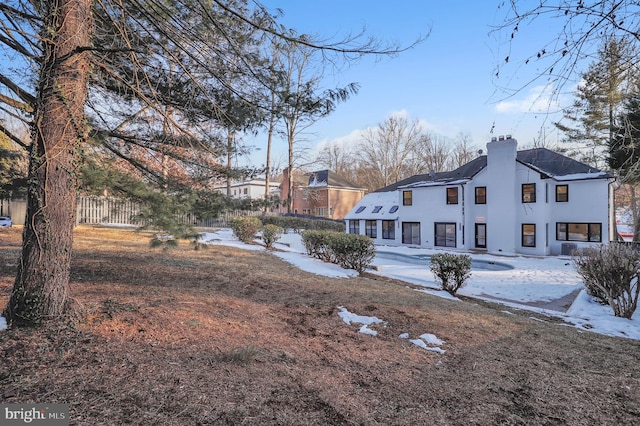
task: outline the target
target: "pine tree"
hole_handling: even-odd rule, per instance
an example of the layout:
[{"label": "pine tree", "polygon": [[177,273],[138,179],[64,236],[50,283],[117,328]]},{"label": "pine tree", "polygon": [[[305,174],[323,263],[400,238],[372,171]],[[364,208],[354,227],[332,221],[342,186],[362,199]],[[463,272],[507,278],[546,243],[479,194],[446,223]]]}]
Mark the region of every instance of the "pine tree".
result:
[{"label": "pine tree", "polygon": [[[3,314],[11,324],[36,324],[49,319],[66,319],[73,311],[68,292],[79,172],[83,158],[94,158],[99,168],[106,157],[119,170],[157,188],[158,208],[166,207],[161,196],[182,193],[181,206],[190,201],[210,181],[226,169],[213,161],[219,154],[220,142],[210,130],[219,126],[224,112],[209,89],[232,89],[235,97],[253,102],[254,85],[230,85],[224,64],[241,63],[249,76],[254,65],[242,48],[245,34],[233,29],[250,27],[262,34],[281,38],[284,42],[351,56],[399,53],[397,48],[381,49],[370,39],[354,49],[354,39],[329,45],[298,37],[283,29],[259,2],[244,0],[211,0],[121,1],[59,0],[30,2],[14,1],[0,3],[0,53],[15,60],[11,65],[0,70],[0,101],[3,110],[31,127],[32,142],[21,141],[30,151],[28,205],[22,252],[12,294]],[[0,131],[16,142],[21,140],[8,129],[0,116]]]},{"label": "pine tree", "polygon": [[617,117],[625,101],[629,95],[630,83],[634,80],[636,73],[634,63],[630,61],[633,57],[629,44],[622,39],[611,38],[606,40],[598,53],[598,60],[590,65],[587,71],[582,74],[582,81],[579,85],[575,94],[576,98],[572,106],[564,110],[564,120],[571,124],[556,123],[557,128],[565,133],[567,142],[583,145],[586,149],[580,156],[581,161],[597,166],[602,166],[603,160],[606,156],[604,152],[613,136]]}]

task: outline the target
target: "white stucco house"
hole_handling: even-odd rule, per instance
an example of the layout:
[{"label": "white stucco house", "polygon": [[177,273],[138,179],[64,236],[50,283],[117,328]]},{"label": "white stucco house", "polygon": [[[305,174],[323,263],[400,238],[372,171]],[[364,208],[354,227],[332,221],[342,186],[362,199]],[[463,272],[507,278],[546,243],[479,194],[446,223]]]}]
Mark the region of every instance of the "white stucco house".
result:
[{"label": "white stucco house", "polygon": [[487,155],[482,155],[454,171],[413,176],[365,196],[345,217],[347,232],[368,235],[378,244],[485,251],[493,253],[540,255],[568,254],[576,248],[608,242],[615,238],[613,191],[614,176],[547,149],[540,148],[517,151],[517,141],[509,136],[492,139],[487,145]]},{"label": "white stucco house", "polygon": [[[231,191],[231,197],[239,199],[264,199],[266,182],[264,179],[252,179],[254,180],[249,180],[231,183],[230,187]],[[228,193],[226,184],[222,184],[214,186],[214,191],[224,194]],[[280,182],[269,182],[270,194],[279,190]]]}]

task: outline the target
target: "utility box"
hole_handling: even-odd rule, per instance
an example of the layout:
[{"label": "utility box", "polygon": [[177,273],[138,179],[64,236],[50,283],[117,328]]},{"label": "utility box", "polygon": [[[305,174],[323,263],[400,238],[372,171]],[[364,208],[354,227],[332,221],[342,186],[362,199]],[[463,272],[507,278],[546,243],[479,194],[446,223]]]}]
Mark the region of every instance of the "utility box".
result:
[{"label": "utility box", "polygon": [[577,244],[575,243],[562,243],[561,246],[561,255],[565,255],[569,256],[573,254],[577,249]]}]

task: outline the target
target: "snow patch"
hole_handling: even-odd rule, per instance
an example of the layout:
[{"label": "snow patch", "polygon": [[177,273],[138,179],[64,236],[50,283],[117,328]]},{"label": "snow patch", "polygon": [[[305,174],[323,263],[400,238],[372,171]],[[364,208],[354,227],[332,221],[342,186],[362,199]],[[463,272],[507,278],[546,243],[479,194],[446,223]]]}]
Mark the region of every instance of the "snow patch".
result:
[{"label": "snow patch", "polygon": [[376,317],[363,316],[352,313],[342,306],[338,306],[337,308],[340,309],[339,315],[345,323],[349,325],[353,323],[358,324],[362,324],[361,329],[360,327],[359,332],[364,334],[376,336],[378,332],[367,327],[372,324],[380,323],[384,324],[386,322]]},{"label": "snow patch", "polygon": [[8,329],[7,328],[7,324],[6,319],[2,316],[0,316],[0,331]]}]

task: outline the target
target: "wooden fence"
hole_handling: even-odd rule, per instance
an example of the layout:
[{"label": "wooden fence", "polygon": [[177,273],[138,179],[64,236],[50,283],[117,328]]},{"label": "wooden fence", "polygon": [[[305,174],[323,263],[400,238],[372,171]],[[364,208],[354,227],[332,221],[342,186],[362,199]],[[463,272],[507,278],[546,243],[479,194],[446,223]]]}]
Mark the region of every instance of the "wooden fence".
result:
[{"label": "wooden fence", "polygon": [[[112,224],[141,225],[136,220],[136,216],[141,212],[140,204],[131,201],[111,197],[81,196],[77,198],[76,211],[76,224]],[[277,215],[277,213],[265,213],[261,211],[250,211],[236,210],[222,213],[219,217],[202,220],[198,220],[195,215],[190,213],[182,215],[179,219],[184,223],[200,227],[227,227],[232,218],[240,216],[250,216]],[[10,216],[16,225],[24,225],[26,209],[26,200],[0,200],[0,215]]]}]

